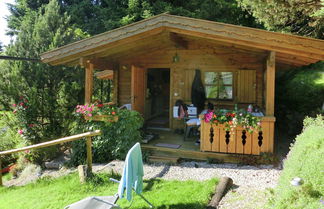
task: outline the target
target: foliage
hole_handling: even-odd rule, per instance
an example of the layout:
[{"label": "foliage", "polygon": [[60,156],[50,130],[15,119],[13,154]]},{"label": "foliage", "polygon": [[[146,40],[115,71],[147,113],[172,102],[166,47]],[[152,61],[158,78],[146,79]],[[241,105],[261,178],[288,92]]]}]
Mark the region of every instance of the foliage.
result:
[{"label": "foliage", "polygon": [[[120,0],[116,1],[106,0],[99,1],[79,0],[68,0],[64,1],[59,1],[62,8],[61,13],[66,12],[71,18],[71,22],[75,24],[77,27],[91,35],[100,33],[134,22],[166,12],[177,15],[229,23],[254,27],[260,27],[260,25],[256,24],[254,18],[247,12],[240,9],[235,0],[220,0],[216,1],[212,0],[190,0],[186,1],[154,0]],[[21,26],[21,17],[27,14],[29,10],[36,11],[50,1],[48,0],[40,0],[36,1],[30,0],[20,0],[15,4],[10,6],[11,15],[8,18],[8,25],[10,29],[8,33],[12,35],[19,33],[19,29]]]},{"label": "foliage", "polygon": [[[17,209],[28,208],[38,209],[43,208],[62,208],[81,199],[91,196],[101,196],[114,195],[118,189],[118,185],[109,180],[110,177],[115,177],[110,174],[96,174],[92,180],[84,184],[80,184],[77,174],[72,174],[56,179],[46,178],[42,179],[35,183],[29,184],[23,187],[0,188],[0,208],[5,209],[13,208]],[[218,181],[217,179],[213,179],[206,181],[175,181],[177,180],[168,181],[160,179],[144,180],[144,187],[143,195],[157,208],[170,208],[179,209],[192,208],[199,209],[205,208],[213,192]],[[134,201],[131,206],[134,208],[147,208],[147,204],[138,195],[134,195]],[[123,208],[128,207],[130,203],[123,199],[121,199],[116,203]],[[16,201],[18,196],[20,201]]]},{"label": "foliage", "polygon": [[205,114],[204,117],[205,122],[214,124],[218,125],[219,124],[224,124],[225,126],[225,130],[228,131],[234,131],[234,130],[237,126],[241,126],[247,131],[251,133],[255,130],[259,130],[261,129],[261,125],[260,118],[256,117],[249,113],[243,110],[236,111],[234,111],[213,110]]},{"label": "foliage", "polygon": [[302,122],[306,115],[313,117],[320,113],[324,113],[322,107],[324,103],[324,62],[320,62],[312,65],[291,70],[277,75],[276,78],[276,117],[278,126],[290,134],[298,134],[302,129]]},{"label": "foliage", "polygon": [[119,109],[113,104],[112,103],[104,104],[102,102],[98,101],[99,102],[93,103],[95,104],[77,105],[75,113],[78,116],[82,116],[82,117],[86,116],[90,117],[98,115],[99,115],[118,116]]},{"label": "foliage", "polygon": [[[323,188],[324,177],[323,173],[324,163],[323,159],[324,153],[324,131],[323,127],[324,121],[324,117],[319,115],[317,118],[305,118],[305,125],[303,133],[297,136],[295,143],[291,148],[290,152],[287,158],[284,162],[284,168],[279,180],[279,183],[275,190],[274,196],[270,204],[272,208],[292,208],[296,209],[300,208],[321,208],[320,198],[324,196],[324,186]],[[289,183],[294,177],[299,177],[303,179],[305,183],[300,188],[296,188]]]},{"label": "foliage", "polygon": [[266,28],[270,30],[276,31],[289,32],[301,35],[315,37],[320,39],[324,39],[324,20],[323,9],[320,5],[324,3],[322,0],[307,1],[309,0],[291,0],[287,1],[275,0],[269,0],[265,1],[259,0],[237,0],[242,8],[247,10],[253,14],[259,22],[263,23]]},{"label": "foliage", "polygon": [[[16,148],[17,147],[21,146],[24,144],[24,140],[21,138],[17,132],[17,128],[15,123],[14,121],[16,120],[13,113],[10,112],[0,111],[0,150],[2,151]],[[1,157],[2,161],[2,167],[4,167],[15,161],[17,157],[17,155],[6,155]]]},{"label": "foliage", "polygon": [[[78,68],[69,68],[60,66],[54,67],[38,62],[7,61],[2,63],[1,68],[2,72],[0,76],[0,92],[2,96],[0,99],[0,103],[8,110],[13,103],[21,103],[22,98],[27,101],[29,107],[19,110],[18,124],[23,132],[24,139],[30,144],[37,143],[69,134],[69,125],[74,118],[71,113],[76,104],[83,100],[83,90],[84,76],[82,70]],[[56,0],[51,0],[48,4],[40,7],[36,10],[31,9],[25,5],[19,5],[25,9],[20,17],[19,24],[16,29],[19,30],[15,42],[7,47],[5,53],[10,56],[38,58],[39,54],[51,49],[53,49],[79,39],[78,34],[78,29],[71,25],[69,16],[65,13],[61,12],[60,7]],[[56,150],[55,146],[41,150],[32,151],[33,159],[39,161],[52,157]],[[19,1],[18,5],[23,1]]]},{"label": "foliage", "polygon": [[[106,162],[110,160],[117,159],[125,159],[127,153],[130,148],[137,142],[141,141],[141,134],[140,129],[143,124],[143,119],[138,112],[123,109],[118,112],[118,122],[106,121],[102,121],[86,120],[82,117],[79,117],[79,120],[75,124],[74,130],[76,134],[77,133],[98,130],[98,129],[102,131],[102,135],[93,137],[93,162]],[[71,162],[75,165],[84,164],[86,157],[86,147],[85,142],[80,140],[73,142],[72,150],[72,157]]]}]

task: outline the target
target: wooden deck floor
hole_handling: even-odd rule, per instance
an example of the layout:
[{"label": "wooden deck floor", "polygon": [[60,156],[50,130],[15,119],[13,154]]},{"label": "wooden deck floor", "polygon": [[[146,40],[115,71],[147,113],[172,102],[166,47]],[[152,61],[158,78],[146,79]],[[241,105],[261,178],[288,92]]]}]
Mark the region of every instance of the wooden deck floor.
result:
[{"label": "wooden deck floor", "polygon": [[169,131],[153,130],[155,131],[150,131],[152,132],[159,135],[160,136],[156,139],[151,140],[147,145],[150,146],[154,146],[159,143],[174,144],[181,145],[180,148],[176,149],[177,150],[186,150],[199,151],[200,149],[199,145],[195,145],[196,138],[197,139],[199,138],[195,137],[192,137],[185,141],[183,140],[184,136],[183,134],[178,134],[171,132],[173,131]]},{"label": "wooden deck floor", "polygon": [[[176,134],[171,131],[154,130],[150,132],[160,135],[159,137],[150,141],[149,143],[145,144],[141,144],[142,149],[151,153],[151,155],[166,156],[170,156],[177,157],[185,159],[202,160],[215,159],[221,162],[226,162],[235,163],[239,162],[239,157],[236,155],[220,153],[208,152],[204,152],[200,151],[200,145],[195,144],[197,137],[192,137],[185,141],[183,139],[183,134]],[[159,143],[172,144],[182,145],[178,149],[163,147],[155,146]]]}]

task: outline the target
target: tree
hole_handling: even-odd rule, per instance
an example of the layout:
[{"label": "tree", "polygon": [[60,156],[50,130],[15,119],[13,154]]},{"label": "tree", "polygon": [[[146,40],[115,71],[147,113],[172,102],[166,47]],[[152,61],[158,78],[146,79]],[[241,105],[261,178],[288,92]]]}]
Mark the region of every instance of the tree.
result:
[{"label": "tree", "polygon": [[242,8],[248,11],[256,17],[258,21],[264,24],[267,29],[275,31],[290,32],[295,34],[313,37],[323,39],[324,37],[324,15],[323,8],[324,0],[291,0],[287,1],[277,0],[269,0],[265,1],[261,0],[237,0]]},{"label": "tree", "polygon": [[[94,0],[66,0],[64,1],[59,1],[63,11],[68,13],[71,18],[71,22],[84,31],[91,35],[100,33],[134,22],[156,15],[166,12],[171,14],[222,22],[253,27],[263,27],[256,23],[253,16],[246,11],[242,11],[235,0],[189,0],[185,1],[175,0]],[[17,0],[17,5],[9,5],[11,13],[9,17],[8,24],[10,29],[9,34],[17,34],[21,23],[21,18],[26,14],[27,10],[37,11],[43,5],[47,4],[49,0]]]},{"label": "tree", "polygon": [[[0,76],[0,93],[5,96],[0,98],[0,103],[9,108],[10,103],[15,103],[18,107],[22,107],[18,115],[20,124],[18,124],[23,131],[24,138],[30,143],[38,143],[42,141],[69,134],[69,125],[73,119],[71,114],[75,106],[83,101],[83,91],[84,75],[83,70],[76,68],[69,68],[60,66],[54,67],[38,62],[7,61],[1,64],[2,72]],[[17,26],[19,32],[15,42],[7,47],[5,53],[10,56],[38,58],[41,53],[58,47],[79,39],[81,32],[71,24],[69,16],[65,13],[61,14],[59,5],[56,0],[52,0],[46,5],[41,6],[38,10],[26,9],[24,15],[20,18],[21,22]],[[40,155],[40,160],[45,156]]]}]

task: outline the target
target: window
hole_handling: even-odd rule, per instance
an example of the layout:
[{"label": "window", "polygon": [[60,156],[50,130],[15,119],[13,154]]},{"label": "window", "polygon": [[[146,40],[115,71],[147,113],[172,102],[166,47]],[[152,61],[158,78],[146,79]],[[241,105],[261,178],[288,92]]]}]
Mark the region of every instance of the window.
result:
[{"label": "window", "polygon": [[204,76],[206,96],[209,99],[214,99],[229,100],[233,99],[233,73],[231,72],[205,72]]}]

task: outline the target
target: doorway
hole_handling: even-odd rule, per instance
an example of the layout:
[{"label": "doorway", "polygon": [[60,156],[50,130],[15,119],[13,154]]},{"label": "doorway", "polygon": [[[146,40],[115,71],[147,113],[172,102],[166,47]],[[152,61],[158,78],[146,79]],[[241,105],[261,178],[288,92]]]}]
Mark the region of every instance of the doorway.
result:
[{"label": "doorway", "polygon": [[148,68],[147,71],[147,87],[145,103],[145,117],[148,127],[159,128],[169,128],[169,119],[170,103],[169,105],[170,99],[170,68]]}]

